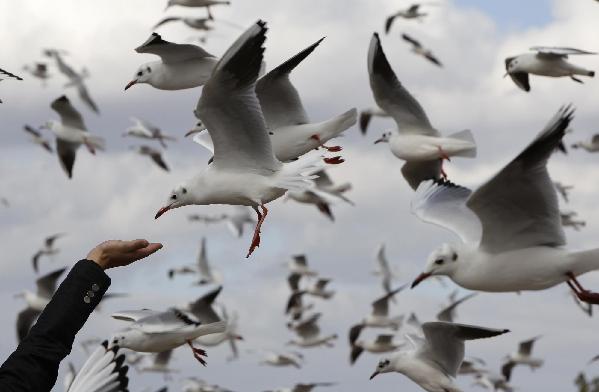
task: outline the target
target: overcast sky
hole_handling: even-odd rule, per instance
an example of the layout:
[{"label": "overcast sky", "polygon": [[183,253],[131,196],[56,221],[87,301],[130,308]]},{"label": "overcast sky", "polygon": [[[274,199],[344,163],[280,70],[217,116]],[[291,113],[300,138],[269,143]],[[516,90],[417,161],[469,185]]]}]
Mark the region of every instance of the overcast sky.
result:
[{"label": "overcast sky", "polygon": [[[173,186],[204,167],[209,155],[181,135],[194,124],[193,111],[202,89],[168,92],[141,85],[122,91],[141,63],[155,59],[132,51],[149,37],[153,25],[164,16],[164,0],[91,1],[69,0],[0,0],[0,32],[3,37],[1,68],[20,74],[22,65],[42,60],[42,48],[60,48],[69,52],[65,59],[77,69],[86,68],[90,71],[89,88],[102,113],[98,116],[84,106],[54,67],[47,87],[30,77],[21,82],[1,82],[0,196],[9,199],[10,208],[0,207],[0,247],[2,251],[0,297],[0,357],[7,357],[15,346],[15,318],[24,303],[12,296],[21,290],[35,288],[30,258],[47,235],[57,232],[69,233],[58,243],[62,253],[41,263],[42,273],[77,262],[97,243],[110,238],[146,238],[166,245],[156,256],[123,270],[110,271],[113,292],[129,292],[130,297],[108,303],[92,315],[76,340],[107,336],[126,325],[109,317],[112,311],[135,308],[161,309],[190,301],[207,291],[185,277],[169,282],[165,272],[171,267],[193,262],[201,237],[206,236],[211,264],[224,275],[224,289],[219,300],[240,315],[240,331],[244,337],[240,361],[227,362],[228,347],[211,348],[208,368],[201,368],[186,347],[176,351],[172,362],[180,371],[171,383],[171,390],[180,390],[182,378],[193,375],[238,391],[256,391],[313,381],[338,381],[329,391],[419,391],[417,387],[399,373],[368,380],[379,358],[366,352],[352,369],[348,363],[347,329],[369,311],[370,303],[382,293],[377,279],[371,275],[376,247],[386,242],[389,258],[402,272],[400,283],[411,281],[423,266],[430,251],[443,242],[457,240],[450,233],[418,221],[408,210],[412,192],[399,173],[402,163],[393,156],[386,145],[372,145],[384,130],[395,127],[390,120],[374,119],[365,138],[353,127],[342,140],[346,163],[329,171],[334,180],[354,184],[349,196],[357,205],[335,204],[336,223],[329,222],[313,207],[280,201],[273,202],[262,232],[262,245],[249,260],[244,259],[251,233],[237,240],[221,225],[207,226],[186,221],[187,213],[217,214],[228,209],[220,206],[192,207],[176,210],[156,221],[152,219]],[[567,79],[531,78],[532,92],[523,93],[504,74],[504,57],[525,52],[534,45],[570,46],[591,51],[599,50],[599,4],[591,0],[536,0],[532,1],[440,0],[424,8],[430,15],[422,22],[398,21],[389,35],[382,35],[382,44],[399,78],[424,106],[434,126],[446,134],[471,128],[479,145],[477,160],[456,159],[445,166],[452,181],[469,186],[480,184],[514,156],[537,134],[562,104],[572,103],[578,108],[567,143],[587,138],[597,131],[598,81],[585,78],[584,86]],[[203,47],[219,56],[240,33],[230,22],[247,27],[260,17],[269,23],[265,59],[270,69],[323,36],[327,37],[292,76],[311,118],[318,122],[352,108],[373,106],[366,67],[368,43],[374,30],[381,32],[387,15],[410,3],[398,0],[234,0],[231,7],[214,7],[217,28]],[[597,353],[597,320],[586,317],[574,304],[565,285],[542,292],[515,294],[480,294],[460,308],[458,321],[512,330],[508,335],[467,345],[467,354],[483,358],[498,372],[502,356],[515,349],[518,341],[543,334],[534,350],[547,364],[533,373],[521,367],[515,370],[512,383],[521,390],[571,391],[573,379],[581,368],[593,375],[599,371],[584,364]],[[283,313],[288,293],[284,263],[295,253],[306,253],[311,264],[332,281],[337,295],[328,302],[314,301],[323,315],[322,332],[340,334],[335,349],[306,350],[306,365],[300,370],[259,367],[260,349],[284,351],[290,337]],[[83,115],[90,131],[108,139],[107,151],[94,156],[80,149],[72,180],[67,180],[56,158],[31,143],[21,129],[25,122],[37,126],[58,116],[48,108],[51,101],[65,92]],[[570,202],[562,208],[577,211],[588,225],[578,233],[567,229],[569,248],[590,248],[598,245],[599,211],[596,207],[599,178],[594,155],[572,150],[567,156],[555,155],[549,164],[552,178],[575,186]],[[168,175],[128,149],[136,142],[120,137],[132,115],[143,118],[180,137],[164,154],[172,170]],[[422,321],[432,320],[456,286],[448,280],[446,289],[432,280],[399,295],[394,313],[416,312]],[[413,55],[400,37],[401,31],[413,35],[436,53],[445,66],[442,70]],[[130,372],[132,391],[163,386],[162,376]],[[183,25],[172,24],[159,30],[165,40],[189,42],[196,34]],[[572,61],[597,71],[599,60],[596,56],[575,57]],[[69,360],[79,367],[85,358],[77,343]],[[583,277],[584,285],[599,290],[599,273]],[[201,12],[172,7],[167,15],[205,15]],[[474,390],[468,377],[457,380],[466,391]],[[365,337],[376,337],[377,330],[368,330]],[[54,390],[62,391],[62,378]]]}]

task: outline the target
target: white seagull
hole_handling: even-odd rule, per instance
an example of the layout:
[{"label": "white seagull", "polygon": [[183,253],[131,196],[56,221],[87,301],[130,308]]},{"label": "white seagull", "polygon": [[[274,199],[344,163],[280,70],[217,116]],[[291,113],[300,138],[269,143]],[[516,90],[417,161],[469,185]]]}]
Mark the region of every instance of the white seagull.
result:
[{"label": "white seagull", "polygon": [[424,47],[422,45],[420,42],[406,34],[402,34],[402,39],[406,41],[412,45],[411,51],[416,54],[425,58],[437,66],[442,67],[442,63],[434,56],[431,50]]},{"label": "white seagull", "polygon": [[426,114],[421,106],[401,83],[392,69],[383,51],[378,34],[374,33],[371,41],[368,56],[368,70],[370,77],[370,86],[377,104],[386,112],[392,116],[397,125],[397,130],[385,133],[374,143],[388,142],[392,153],[397,157],[406,161],[402,169],[402,174],[412,188],[416,189],[421,182],[428,179],[438,179],[446,176],[442,168],[442,160],[448,160],[453,156],[467,157],[472,158],[476,156],[476,145],[470,131],[463,131],[444,137],[432,126]]},{"label": "white seagull", "polygon": [[317,276],[318,272],[309,268],[307,258],[303,253],[299,255],[293,255],[287,265],[289,270],[293,274],[298,274],[304,276]]},{"label": "white seagull", "polygon": [[213,73],[202,92],[197,111],[207,127],[215,146],[214,161],[204,170],[189,180],[175,187],[171,193],[165,206],[158,211],[155,219],[170,210],[188,205],[226,204],[251,206],[259,217],[246,258],[260,245],[260,230],[268,212],[266,204],[284,195],[288,189],[299,191],[313,187],[313,173],[320,169],[321,155],[315,156],[284,164],[275,158],[257,96],[254,91],[263,56],[266,28],[264,22],[259,21],[244,33],[227,51],[215,68]]},{"label": "white seagull", "polygon": [[123,138],[128,136],[151,140],[156,140],[160,143],[162,147],[167,148],[166,141],[176,141],[175,137],[163,133],[160,128],[144,120],[133,117],[132,116],[131,120],[135,124],[126,129]]},{"label": "white seagull", "polygon": [[42,82],[43,87],[46,82],[50,77],[50,75],[48,72],[48,67],[46,63],[38,63],[33,64],[32,66],[26,65],[22,68],[27,72],[34,77],[40,79]]},{"label": "white seagull", "polygon": [[542,336],[538,336],[519,343],[519,347],[517,352],[509,354],[506,358],[501,370],[503,375],[508,382],[510,381],[513,368],[519,365],[524,365],[529,366],[531,370],[535,370],[543,365],[544,361],[543,359],[531,357],[534,344]]},{"label": "white seagull", "polygon": [[183,392],[233,392],[233,391],[223,388],[217,385],[210,384],[203,380],[199,379],[195,377],[191,377],[186,379],[182,381],[183,386],[182,388]]},{"label": "white seagull", "polygon": [[214,19],[211,13],[210,8],[211,6],[220,5],[230,5],[232,1],[226,0],[168,0],[165,10],[175,5],[187,7],[202,8],[206,8],[208,15],[208,19]]},{"label": "white seagull", "polygon": [[265,391],[266,392],[312,392],[315,388],[331,386],[335,385],[335,383],[325,382],[320,382],[316,383],[301,383],[297,384],[290,388],[281,388],[273,390]]},{"label": "white seagull", "polygon": [[33,268],[36,273],[39,271],[39,261],[42,256],[51,256],[57,254],[59,251],[59,249],[55,248],[54,244],[57,239],[65,235],[64,233],[58,233],[49,236],[44,239],[44,243],[43,247],[38,250],[32,257],[32,262]]},{"label": "white seagull", "polygon": [[116,332],[110,339],[112,345],[116,345],[139,352],[152,352],[157,353],[176,348],[187,343],[191,349],[196,360],[206,367],[206,362],[203,357],[207,356],[205,351],[193,346],[192,341],[200,336],[223,332],[227,326],[225,320],[206,324],[197,320],[190,314],[174,308],[161,312],[153,311],[148,309],[132,311],[124,311],[112,314],[112,318],[132,322],[126,329]]},{"label": "white seagull", "polygon": [[437,320],[440,321],[450,322],[454,322],[456,317],[456,308],[461,304],[477,295],[477,293],[471,293],[459,299],[452,299],[449,305],[442,309],[436,316]]},{"label": "white seagull", "polygon": [[[7,78],[15,79],[16,80],[20,81],[24,80],[20,77],[16,75],[2,69],[0,69],[0,81],[1,81]],[[2,101],[0,98],[0,103],[2,103]]]},{"label": "white seagull", "polygon": [[392,284],[393,280],[396,275],[391,269],[389,262],[386,256],[385,249],[385,244],[381,244],[377,253],[376,259],[378,265],[378,269],[373,273],[376,275],[381,275],[381,280],[382,286],[385,293],[390,293],[392,290]]},{"label": "white seagull", "polygon": [[146,145],[142,145],[140,146],[134,147],[135,151],[140,155],[149,157],[155,164],[163,170],[168,172],[169,168],[164,159],[161,151],[150,146]]},{"label": "white seagull", "polygon": [[138,53],[146,53],[159,56],[161,60],[141,64],[132,80],[126,85],[125,91],[136,84],[146,83],[157,89],[166,90],[178,90],[196,87],[203,85],[207,82],[218,59],[197,45],[185,44],[179,44],[166,41],[157,33],[152,33],[148,40],[134,50]]},{"label": "white seagull", "polygon": [[287,353],[283,354],[281,353],[267,352],[260,364],[265,365],[276,367],[283,367],[292,366],[298,369],[301,368],[301,364],[303,360],[303,355],[299,353]]},{"label": "white seagull", "polygon": [[212,20],[214,19],[208,18],[184,17],[165,17],[152,28],[155,29],[159,27],[168,23],[177,22],[181,22],[192,29],[204,31],[209,31],[213,29],[211,25]]},{"label": "white seagull", "polygon": [[375,371],[369,379],[372,379],[379,374],[393,372],[398,372],[403,374],[428,392],[462,392],[452,381],[456,376],[464,357],[465,347],[465,341],[493,337],[509,332],[509,330],[493,329],[467,325],[442,322],[428,322],[423,324],[422,328],[425,339],[407,336],[413,347],[413,350],[400,350],[397,354],[390,358],[380,360]]},{"label": "white seagull", "polygon": [[64,95],[51,102],[51,108],[59,114],[61,122],[47,121],[44,127],[51,130],[56,136],[56,148],[61,165],[68,177],[72,178],[73,167],[75,162],[76,152],[79,147],[83,144],[87,147],[91,154],[95,154],[96,150],[103,150],[105,142],[103,138],[89,134],[81,115],[72,105],[67,97]]},{"label": "white seagull", "polygon": [[227,321],[226,330],[222,333],[208,335],[197,338],[195,341],[202,346],[211,347],[217,346],[225,342],[228,342],[231,349],[231,355],[228,360],[238,359],[239,355],[239,351],[237,345],[237,341],[242,341],[245,339],[238,333],[238,313],[233,313],[230,317],[224,307],[222,307],[223,320]]},{"label": "white seagull", "polygon": [[299,322],[289,324],[289,328],[297,334],[299,338],[298,340],[292,339],[286,344],[293,345],[304,348],[325,347],[333,347],[333,341],[337,339],[337,334],[333,334],[325,336],[321,336],[320,331],[320,327],[318,326],[318,322],[322,314],[320,313],[316,313],[304,320],[300,320]]},{"label": "white seagull", "polygon": [[31,141],[35,144],[39,145],[47,151],[53,154],[53,150],[51,146],[49,141],[43,137],[40,131],[28,125],[24,125],[23,130],[28,133],[31,137]]},{"label": "white seagull", "polygon": [[580,75],[594,77],[595,72],[575,65],[567,61],[569,55],[593,55],[597,53],[572,48],[562,47],[533,47],[529,50],[536,52],[522,54],[505,59],[506,76],[509,75],[517,86],[526,92],[530,91],[529,74],[553,77],[560,77],[567,76],[579,83],[584,83],[575,76]]},{"label": "white seagull", "polygon": [[575,277],[599,268],[599,249],[571,252],[563,248],[566,243],[559,213],[557,194],[546,167],[547,162],[555,147],[560,141],[573,117],[573,111],[570,107],[562,108],[531,144],[497,174],[474,192],[466,188],[447,182],[428,181],[421,184],[412,203],[412,211],[425,222],[433,223],[454,231],[463,241],[459,244],[444,244],[430,255],[424,271],[413,283],[412,288],[431,275],[446,275],[463,288],[491,292],[507,292],[546,289],[566,281],[581,301],[599,304],[599,295],[584,289]]}]

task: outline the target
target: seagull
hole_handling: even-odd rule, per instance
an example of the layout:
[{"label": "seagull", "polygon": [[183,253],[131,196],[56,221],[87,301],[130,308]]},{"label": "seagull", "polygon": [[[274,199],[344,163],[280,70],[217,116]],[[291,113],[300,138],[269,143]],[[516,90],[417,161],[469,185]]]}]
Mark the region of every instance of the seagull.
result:
[{"label": "seagull", "polygon": [[65,235],[64,233],[58,233],[53,235],[52,235],[45,238],[43,247],[36,252],[32,258],[32,262],[33,268],[36,273],[39,271],[39,260],[43,255],[49,256],[56,255],[59,251],[59,249],[55,248],[54,244],[57,239]]},{"label": "seagull", "polygon": [[509,332],[507,329],[493,329],[461,324],[441,322],[426,322],[422,327],[424,338],[412,338],[408,337],[414,349],[407,351],[401,350],[391,358],[380,360],[375,371],[369,379],[372,379],[379,374],[393,372],[398,372],[403,374],[425,390],[431,392],[457,392],[461,391],[453,382],[464,357],[465,341],[493,337]]},{"label": "seagull", "polygon": [[288,267],[289,271],[293,274],[298,274],[304,276],[317,276],[318,272],[309,268],[307,258],[303,253],[299,255],[293,255],[288,263]]},{"label": "seagull", "polygon": [[437,66],[442,67],[441,63],[433,54],[431,50],[423,47],[420,42],[406,34],[402,34],[402,39],[408,42],[412,45],[412,52],[416,54],[425,58]]},{"label": "seagull", "polygon": [[160,143],[162,147],[166,148],[167,146],[165,141],[176,141],[175,137],[165,134],[157,127],[149,122],[133,117],[132,116],[131,121],[135,123],[132,127],[127,128],[123,136],[124,137],[130,136],[145,139],[156,140]]},{"label": "seagull", "polygon": [[574,75],[581,75],[590,77],[594,77],[595,72],[577,66],[567,61],[569,55],[593,55],[597,53],[572,48],[562,47],[532,47],[530,50],[537,53],[526,53],[504,59],[507,73],[518,87],[527,92],[531,89],[529,81],[529,74],[553,77],[560,77],[567,76],[579,83],[584,83]]},{"label": "seagull", "polygon": [[238,333],[238,317],[237,313],[232,314],[230,317],[224,307],[222,307],[223,317],[221,318],[227,322],[225,331],[222,333],[203,336],[196,339],[195,342],[202,346],[213,347],[221,344],[228,341],[232,354],[229,360],[239,359],[239,351],[237,347],[237,342],[245,339]]},{"label": "seagull", "polygon": [[213,385],[209,384],[205,381],[195,377],[191,377],[183,380],[183,392],[232,392],[231,390],[225,389],[217,385]]},{"label": "seagull", "polygon": [[175,187],[172,191],[165,206],[158,210],[155,219],[170,210],[188,205],[226,204],[251,206],[259,217],[246,258],[260,245],[260,234],[262,225],[268,213],[266,204],[284,195],[287,190],[301,191],[312,186],[313,173],[322,168],[317,164],[321,156],[307,156],[294,162],[283,164],[274,155],[254,88],[262,62],[266,29],[265,22],[259,21],[251,27],[230,47],[214,69],[211,77],[204,87],[196,110],[206,125],[215,144],[214,160],[207,168],[189,180]]},{"label": "seagull", "polygon": [[334,221],[334,216],[331,210],[330,204],[334,203],[339,200],[342,200],[349,204],[353,204],[348,198],[344,196],[344,193],[351,190],[352,186],[350,183],[346,183],[335,185],[325,170],[321,170],[314,174],[318,177],[314,179],[315,188],[301,192],[293,192],[291,191],[286,194],[288,198],[300,203],[315,205],[321,213],[328,217],[332,221]]},{"label": "seagull", "polygon": [[372,108],[368,108],[361,111],[359,117],[359,124],[362,135],[366,135],[368,126],[370,122],[372,117],[381,117],[385,118],[392,117],[388,113],[377,107]]},{"label": "seagull", "polygon": [[502,374],[509,383],[513,369],[516,365],[525,365],[529,366],[531,370],[535,370],[543,365],[544,360],[532,357],[533,344],[542,336],[538,336],[525,341],[524,341],[519,344],[518,352],[508,355],[502,367]]},{"label": "seagull", "polygon": [[187,7],[202,7],[206,8],[208,15],[208,19],[214,19],[210,11],[210,7],[216,5],[229,5],[232,3],[227,0],[168,0],[166,8],[167,9],[175,5]]},{"label": "seagull", "polygon": [[260,364],[265,365],[276,367],[283,367],[292,366],[298,369],[301,368],[301,363],[304,357],[299,353],[286,353],[288,354],[274,353],[271,352],[266,354]]},{"label": "seagull", "polygon": [[565,202],[569,202],[569,192],[575,187],[572,185],[567,185],[563,184],[560,182],[554,181],[553,183],[558,193],[561,195]]},{"label": "seagull", "polygon": [[472,386],[479,386],[491,390],[495,391],[514,392],[515,388],[510,385],[506,379],[502,376],[498,374],[490,373],[486,372],[484,373],[480,373],[475,376],[475,381]]},{"label": "seagull", "polygon": [[181,22],[192,29],[204,31],[210,31],[215,27],[211,26],[213,19],[207,18],[181,17],[165,17],[152,28],[155,29],[168,23],[177,22]]},{"label": "seagull", "polygon": [[599,134],[594,134],[591,139],[586,141],[579,141],[573,144],[572,145],[571,147],[575,149],[581,148],[587,151],[587,152],[594,153],[599,151]]},{"label": "seagull", "polygon": [[476,146],[470,131],[466,130],[444,137],[433,127],[421,106],[406,89],[397,78],[386,58],[381,45],[378,34],[374,33],[368,55],[368,67],[371,88],[376,102],[382,109],[393,117],[397,125],[397,131],[387,132],[374,143],[388,142],[393,154],[406,162],[402,168],[402,174],[412,188],[416,189],[422,181],[430,179],[438,179],[446,176],[442,168],[442,160],[448,160],[453,156],[467,157],[472,158],[476,156]]},{"label": "seagull", "polygon": [[[289,298],[287,302],[285,313],[290,316],[292,320],[297,321],[301,320],[304,312],[311,310],[314,306],[314,304],[310,304],[304,305],[303,301],[303,297],[307,292],[304,290],[294,290],[292,285],[292,293]],[[292,284],[292,280],[288,279],[291,286]],[[289,277],[294,276],[294,273]]]},{"label": "seagull", "polygon": [[31,141],[35,144],[39,145],[44,148],[47,152],[53,153],[53,150],[51,146],[49,141],[43,137],[40,131],[28,125],[24,125],[23,130],[28,133],[31,137]]},{"label": "seagull", "polygon": [[377,258],[378,270],[374,271],[376,275],[380,275],[382,279],[382,285],[384,292],[388,294],[392,291],[392,285],[393,279],[395,275],[390,268],[388,260],[386,256],[385,249],[385,244],[381,244],[377,253]]},{"label": "seagull", "polygon": [[316,387],[323,387],[332,386],[336,383],[324,382],[319,382],[317,383],[300,383],[290,388],[281,388],[273,390],[265,391],[266,392],[309,392],[313,391]]},{"label": "seagull", "polygon": [[84,69],[79,73],[66,63],[58,50],[51,49],[44,52],[48,57],[52,57],[56,62],[58,68],[61,73],[66,76],[69,81],[64,87],[76,87],[80,99],[92,110],[96,113],[100,113],[96,104],[92,99],[83,80],[89,77],[88,70]]},{"label": "seagull", "polygon": [[482,365],[482,366],[486,365],[485,361],[477,358],[470,359],[464,359],[461,364],[457,374],[460,375],[474,375],[483,374],[487,372],[486,370],[478,367],[478,365]]},{"label": "seagull", "polygon": [[25,337],[39,315],[50,301],[56,290],[57,282],[60,277],[66,270],[66,268],[61,268],[42,276],[36,280],[37,291],[36,293],[26,290],[14,296],[24,298],[27,304],[27,308],[18,313],[16,326],[18,341],[21,342]]},{"label": "seagull", "polygon": [[27,72],[34,77],[39,79],[42,81],[42,85],[45,85],[46,81],[50,78],[50,74],[48,72],[48,67],[46,63],[36,62],[32,66],[26,65],[22,69]]},{"label": "seagull", "polygon": [[293,292],[303,291],[307,294],[324,299],[331,299],[335,292],[332,290],[327,290],[326,287],[330,283],[331,279],[323,278],[318,278],[311,287],[304,290],[300,290],[299,285],[302,275],[298,273],[291,273],[288,278],[288,282]]},{"label": "seagull", "polygon": [[[256,92],[266,123],[275,155],[282,162],[292,161],[310,151],[321,147],[331,152],[337,152],[341,150],[341,146],[324,146],[328,141],[339,136],[357,122],[357,110],[353,108],[337,116],[325,121],[311,124],[298,92],[289,79],[290,74],[305,58],[311,54],[324,38],[322,38],[277,67],[258,80],[256,87]],[[342,162],[341,157],[328,158],[325,162],[333,164]]]},{"label": "seagull", "polygon": [[[16,80],[20,81],[24,80],[20,77],[16,75],[2,69],[0,69],[0,81],[1,81],[7,78],[15,79]],[[0,98],[0,103],[2,103],[2,101]]]},{"label": "seagull", "polygon": [[169,270],[168,273],[169,278],[173,278],[174,274],[179,274],[192,273],[200,275],[199,280],[197,282],[198,285],[214,284],[218,284],[222,283],[222,276],[218,273],[212,270],[209,264],[206,252],[206,242],[205,238],[202,238],[196,263],[197,264]]},{"label": "seagull", "polygon": [[61,165],[68,177],[72,179],[72,172],[75,161],[76,151],[82,143],[94,155],[96,150],[103,150],[105,142],[103,138],[89,134],[81,115],[72,105],[67,97],[64,95],[51,102],[51,108],[59,114],[61,122],[49,121],[43,127],[49,129],[56,135],[56,147]]},{"label": "seagull", "polygon": [[455,315],[457,307],[464,302],[472,298],[478,294],[476,293],[472,293],[465,296],[460,299],[455,299],[451,301],[451,303],[439,312],[436,317],[438,321],[450,322],[454,322],[456,315]]},{"label": "seagull", "polygon": [[394,290],[375,300],[372,304],[372,312],[363,319],[360,323],[353,326],[349,332],[349,338],[350,346],[356,342],[360,334],[365,327],[390,328],[397,331],[400,328],[403,321],[403,316],[389,317],[389,300],[396,294],[403,290],[406,286],[402,286]]},{"label": "seagull", "polygon": [[[324,39],[320,40],[300,52],[274,69],[258,80],[255,89],[265,120],[275,157],[282,162],[290,162],[315,149],[322,148],[330,152],[341,152],[342,146],[325,146],[328,141],[339,136],[357,122],[357,112],[355,108],[351,109],[340,115],[319,123],[311,123],[307,115],[299,94],[289,79],[290,74],[320,43]],[[194,136],[195,142],[212,151],[214,150],[211,136],[207,133]],[[327,164],[338,164],[344,161],[340,156],[323,159]]]},{"label": "seagull", "polygon": [[169,168],[165,162],[161,151],[147,145],[136,146],[136,152],[141,155],[147,156],[158,166],[165,171],[169,172]]},{"label": "seagull", "polygon": [[108,348],[108,342],[104,341],[90,356],[76,375],[70,384],[66,392],[122,392],[127,391],[129,381],[127,376],[128,366],[124,365],[125,355],[121,354],[119,346]]},{"label": "seagull", "polygon": [[172,349],[171,349],[160,352],[157,353],[151,357],[151,362],[149,366],[144,366],[140,368],[140,372],[150,372],[163,373],[166,377],[171,373],[179,372],[177,370],[169,367],[169,363],[172,355]]},{"label": "seagull", "polygon": [[403,9],[394,14],[390,15],[386,20],[385,25],[385,33],[388,34],[392,26],[392,25],[396,18],[400,17],[404,19],[416,19],[420,21],[428,14],[420,11],[421,4],[416,3],[405,9]]},{"label": "seagull", "polygon": [[192,341],[200,336],[223,332],[226,326],[226,321],[219,321],[211,323],[203,323],[197,320],[190,314],[174,308],[161,312],[149,310],[149,309],[119,312],[112,314],[112,318],[131,322],[127,329],[116,332],[111,338],[112,344],[139,352],[152,352],[157,353],[176,348],[187,343],[191,349],[196,360],[206,367],[206,362],[203,357],[207,356],[205,351],[193,346]]},{"label": "seagull", "polygon": [[146,83],[157,89],[164,90],[178,90],[196,87],[204,85],[209,79],[213,69],[218,62],[217,58],[198,46],[189,44],[178,44],[163,40],[159,34],[153,32],[149,39],[134,50],[138,53],[146,53],[159,56],[161,60],[141,64],[132,80],[126,85],[125,91],[136,84]]},{"label": "seagull", "polygon": [[245,224],[252,225],[256,224],[256,220],[251,216],[249,208],[245,206],[233,206],[229,212],[215,217],[205,216],[197,214],[193,214],[188,216],[189,221],[198,221],[206,223],[211,223],[225,221],[230,231],[235,237],[240,238],[243,234]]},{"label": "seagull", "polygon": [[206,127],[200,119],[197,119],[196,123],[193,128],[186,132],[184,136],[187,137],[200,133],[208,129]]},{"label": "seagull", "polygon": [[381,334],[373,341],[368,341],[358,340],[354,342],[351,348],[350,359],[350,364],[353,365],[357,360],[364,350],[375,354],[391,352],[398,349],[403,345],[394,343],[394,335],[385,334]]},{"label": "seagull", "polygon": [[547,289],[565,281],[582,301],[599,305],[599,294],[584,289],[577,280],[577,276],[599,268],[599,250],[569,252],[563,247],[566,243],[558,208],[557,194],[546,167],[547,162],[555,146],[560,141],[573,117],[573,109],[566,107],[561,109],[531,144],[497,174],[474,192],[446,181],[426,181],[418,188],[416,199],[412,201],[412,211],[423,221],[436,224],[454,231],[462,240],[461,244],[444,244],[431,254],[424,270],[413,283],[412,288],[431,275],[445,275],[465,289],[492,292],[506,292]]},{"label": "seagull", "polygon": [[571,227],[578,232],[581,228],[586,226],[586,221],[574,218],[579,214],[573,211],[560,211],[561,224],[565,227]]},{"label": "seagull", "polygon": [[292,339],[286,344],[293,345],[304,348],[311,348],[324,346],[327,347],[333,347],[333,341],[337,339],[338,335],[334,334],[326,336],[321,336],[318,322],[322,314],[320,313],[316,313],[304,320],[301,320],[295,323],[290,323],[288,327],[298,335],[299,340]]}]

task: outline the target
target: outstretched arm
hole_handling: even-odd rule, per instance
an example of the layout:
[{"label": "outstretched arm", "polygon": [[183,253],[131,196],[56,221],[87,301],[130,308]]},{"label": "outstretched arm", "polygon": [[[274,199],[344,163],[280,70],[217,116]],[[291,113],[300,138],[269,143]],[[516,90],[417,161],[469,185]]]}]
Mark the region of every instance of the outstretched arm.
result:
[{"label": "outstretched arm", "polygon": [[0,390],[8,392],[27,391],[43,392],[50,391],[56,382],[60,362],[70,353],[75,336],[82,327],[91,313],[95,308],[110,285],[110,278],[105,274],[104,269],[127,265],[150,255],[160,249],[163,245],[143,240],[133,241],[108,241],[99,245],[88,254],[87,258],[76,263],[54,295],[27,336],[0,368]]}]

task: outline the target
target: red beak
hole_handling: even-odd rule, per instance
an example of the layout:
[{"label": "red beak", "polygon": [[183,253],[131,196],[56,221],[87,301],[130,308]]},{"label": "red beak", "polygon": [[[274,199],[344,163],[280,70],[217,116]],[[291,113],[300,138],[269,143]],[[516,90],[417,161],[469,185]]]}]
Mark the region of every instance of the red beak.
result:
[{"label": "red beak", "polygon": [[429,273],[421,273],[413,282],[411,286],[412,289],[418,285],[421,282],[431,276],[431,274]]},{"label": "red beak", "polygon": [[126,91],[127,90],[131,87],[137,83],[137,80],[133,80],[127,84],[124,90]]},{"label": "red beak", "polygon": [[159,209],[155,216],[155,219],[157,219],[172,208],[171,207],[170,205],[163,207]]}]

